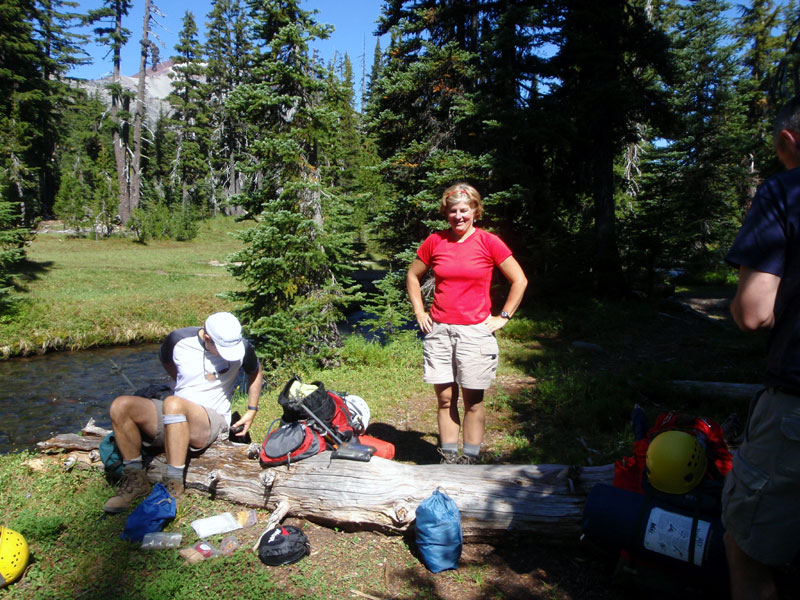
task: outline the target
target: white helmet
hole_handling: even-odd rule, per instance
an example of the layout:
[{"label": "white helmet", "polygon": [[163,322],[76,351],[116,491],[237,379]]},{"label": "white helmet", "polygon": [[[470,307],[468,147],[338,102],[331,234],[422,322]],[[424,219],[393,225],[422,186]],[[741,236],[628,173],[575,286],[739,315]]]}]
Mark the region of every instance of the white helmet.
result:
[{"label": "white helmet", "polygon": [[357,395],[345,394],[343,398],[348,409],[354,429],[357,434],[365,432],[369,424],[370,418],[370,410],[365,400]]}]

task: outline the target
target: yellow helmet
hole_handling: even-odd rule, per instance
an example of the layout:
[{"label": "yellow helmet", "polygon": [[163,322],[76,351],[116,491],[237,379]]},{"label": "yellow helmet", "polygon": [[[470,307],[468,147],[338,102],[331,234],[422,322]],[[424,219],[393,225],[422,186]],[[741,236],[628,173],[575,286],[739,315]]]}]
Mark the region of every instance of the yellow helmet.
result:
[{"label": "yellow helmet", "polygon": [[645,471],[651,485],[659,491],[672,494],[685,494],[700,483],[706,471],[707,465],[707,458],[704,448],[693,435],[680,430],[670,430],[658,434],[649,444],[646,455],[646,467]]},{"label": "yellow helmet", "polygon": [[29,550],[27,542],[22,535],[13,530],[0,526],[0,588],[14,582],[23,572],[27,564],[29,556]]}]

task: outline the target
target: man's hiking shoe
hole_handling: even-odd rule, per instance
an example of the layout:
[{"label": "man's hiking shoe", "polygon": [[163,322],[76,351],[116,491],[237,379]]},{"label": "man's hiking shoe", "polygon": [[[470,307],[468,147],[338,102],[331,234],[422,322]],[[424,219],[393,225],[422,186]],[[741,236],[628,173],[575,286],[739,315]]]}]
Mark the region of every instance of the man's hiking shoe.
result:
[{"label": "man's hiking shoe", "polygon": [[164,484],[171,497],[175,500],[176,504],[182,499],[185,490],[185,486],[182,480],[174,479],[167,479]]},{"label": "man's hiking shoe", "polygon": [[146,470],[142,469],[131,469],[123,472],[123,477],[119,488],[117,494],[109,499],[104,506],[104,511],[108,513],[118,513],[126,511],[134,500],[138,498],[147,496],[151,490],[151,485],[148,479]]},{"label": "man's hiking shoe", "polygon": [[480,457],[467,455],[466,454],[462,454],[456,459],[456,464],[467,465],[477,464]]},{"label": "man's hiking shoe", "polygon": [[457,452],[445,451],[438,447],[437,450],[441,456],[440,464],[457,464],[458,462],[459,456]]}]

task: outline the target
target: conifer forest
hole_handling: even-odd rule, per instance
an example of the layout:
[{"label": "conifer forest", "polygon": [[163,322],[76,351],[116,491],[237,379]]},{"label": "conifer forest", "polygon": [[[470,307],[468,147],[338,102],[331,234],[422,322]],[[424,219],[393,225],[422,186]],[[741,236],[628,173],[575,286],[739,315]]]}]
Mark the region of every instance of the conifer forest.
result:
[{"label": "conifer forest", "polygon": [[[621,297],[635,285],[655,285],[669,268],[698,273],[718,270],[760,181],[781,168],[772,148],[771,122],[778,107],[800,91],[800,10],[793,1],[769,0],[385,0],[375,31],[390,40],[359,68],[347,54],[323,62],[310,46],[332,30],[294,0],[214,0],[210,14],[184,13],[178,44],[166,53],[153,42],[148,15],[158,15],[157,0],[104,0],[101,8],[80,15],[69,0],[0,0],[0,315],[14,303],[14,267],[24,261],[26,244],[41,219],[59,219],[72,230],[100,238],[125,232],[134,244],[156,238],[191,239],[200,221],[229,213],[252,222],[230,267],[243,286],[232,293],[250,335],[270,346],[273,357],[336,346],[336,321],[348,305],[367,306],[385,330],[401,326],[408,313],[402,283],[412,252],[431,230],[444,227],[437,211],[441,191],[456,181],[469,181],[483,194],[486,210],[480,225],[499,233],[522,263],[534,294],[568,290]],[[173,64],[172,92],[158,113],[148,113],[144,76],[134,92],[121,86],[120,73],[140,71],[169,58]],[[71,67],[89,59],[81,48],[89,37],[107,47],[114,73],[104,96],[68,77]],[[389,268],[376,295],[364,299],[352,282],[352,272],[364,256],[381,256]],[[141,40],[141,64],[121,65],[121,46],[130,38]],[[145,21],[135,23],[127,16],[134,2],[145,3]]]}]

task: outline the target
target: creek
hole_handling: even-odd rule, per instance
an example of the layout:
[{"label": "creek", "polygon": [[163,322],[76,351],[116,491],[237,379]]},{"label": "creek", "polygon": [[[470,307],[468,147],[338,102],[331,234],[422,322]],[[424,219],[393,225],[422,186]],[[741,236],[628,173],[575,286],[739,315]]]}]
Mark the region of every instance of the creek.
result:
[{"label": "creek", "polygon": [[141,345],[55,353],[38,356],[0,361],[0,454],[35,448],[36,443],[59,433],[77,433],[93,417],[98,426],[110,428],[109,405],[116,396],[133,392],[126,378],[137,388],[168,379],[157,357],[158,344]]}]

